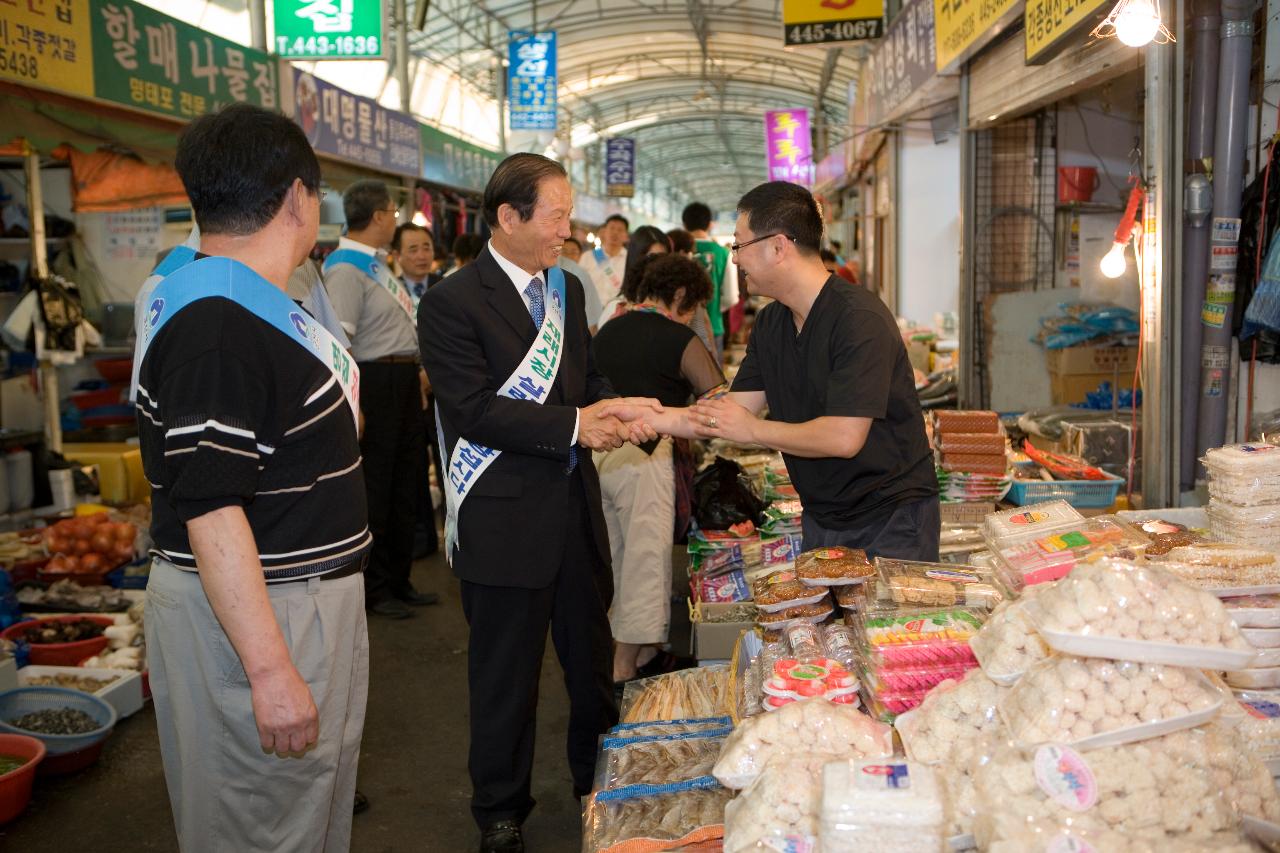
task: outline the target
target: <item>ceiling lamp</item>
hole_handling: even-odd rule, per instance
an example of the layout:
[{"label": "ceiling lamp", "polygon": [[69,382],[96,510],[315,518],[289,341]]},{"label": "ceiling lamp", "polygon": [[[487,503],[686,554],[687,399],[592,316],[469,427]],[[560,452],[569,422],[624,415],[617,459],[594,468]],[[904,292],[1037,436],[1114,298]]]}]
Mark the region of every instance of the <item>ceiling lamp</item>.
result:
[{"label": "ceiling lamp", "polygon": [[1111,12],[1091,33],[1093,38],[1098,39],[1116,37],[1124,44],[1131,47],[1142,47],[1154,42],[1158,44],[1166,44],[1176,41],[1173,35],[1163,23],[1160,16],[1158,0],[1120,0]]},{"label": "ceiling lamp", "polygon": [[1138,208],[1145,195],[1144,189],[1138,181],[1134,180],[1125,211],[1113,237],[1113,246],[1100,261],[1100,271],[1106,278],[1113,279],[1121,277],[1127,270],[1126,248],[1135,233]]}]

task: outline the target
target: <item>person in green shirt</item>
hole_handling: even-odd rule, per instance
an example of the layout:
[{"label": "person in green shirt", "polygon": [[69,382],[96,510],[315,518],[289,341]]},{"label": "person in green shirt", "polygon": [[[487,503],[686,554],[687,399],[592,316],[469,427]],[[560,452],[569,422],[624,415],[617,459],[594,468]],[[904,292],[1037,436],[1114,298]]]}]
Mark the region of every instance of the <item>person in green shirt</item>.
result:
[{"label": "person in green shirt", "polygon": [[738,300],[736,269],[731,262],[729,250],[710,238],[709,230],[713,218],[711,209],[704,203],[692,202],[682,211],[682,223],[695,240],[694,258],[703,266],[712,281],[712,295],[707,305],[710,322],[710,332],[716,343],[716,355],[722,362],[724,353],[725,336],[727,329],[725,314]]}]

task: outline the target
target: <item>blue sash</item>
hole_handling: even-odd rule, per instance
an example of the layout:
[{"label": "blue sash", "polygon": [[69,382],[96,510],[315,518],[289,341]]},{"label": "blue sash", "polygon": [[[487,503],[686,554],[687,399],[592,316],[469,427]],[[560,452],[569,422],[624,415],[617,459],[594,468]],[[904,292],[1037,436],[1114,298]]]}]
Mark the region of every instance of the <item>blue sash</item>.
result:
[{"label": "blue sash", "polygon": [[335,265],[346,264],[353,266],[372,279],[391,295],[416,325],[416,304],[408,290],[391,272],[388,266],[375,255],[348,248],[340,248],[331,253],[324,262],[323,271],[326,276]]}]

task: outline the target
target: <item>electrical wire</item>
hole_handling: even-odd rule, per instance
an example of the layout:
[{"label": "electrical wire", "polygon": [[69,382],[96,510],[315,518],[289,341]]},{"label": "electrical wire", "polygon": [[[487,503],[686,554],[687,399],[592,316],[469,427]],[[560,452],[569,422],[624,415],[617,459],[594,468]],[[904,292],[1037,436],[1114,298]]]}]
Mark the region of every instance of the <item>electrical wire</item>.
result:
[{"label": "electrical wire", "polygon": [[1080,121],[1083,138],[1090,153],[1098,164],[1100,172],[1115,191],[1118,196],[1123,197],[1126,192],[1112,178],[1104,160],[1093,146],[1089,132],[1088,125],[1085,119],[1082,109],[1074,99],[1070,103]]}]

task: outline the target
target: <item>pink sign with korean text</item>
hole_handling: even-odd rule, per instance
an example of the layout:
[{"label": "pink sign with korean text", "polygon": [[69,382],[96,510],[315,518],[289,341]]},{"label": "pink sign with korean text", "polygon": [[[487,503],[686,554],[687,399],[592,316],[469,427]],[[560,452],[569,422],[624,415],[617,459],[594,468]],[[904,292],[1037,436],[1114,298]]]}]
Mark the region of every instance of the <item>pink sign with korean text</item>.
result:
[{"label": "pink sign with korean text", "polygon": [[765,115],[767,159],[769,180],[793,182],[805,186],[812,185],[813,169],[809,109],[767,111]]}]

